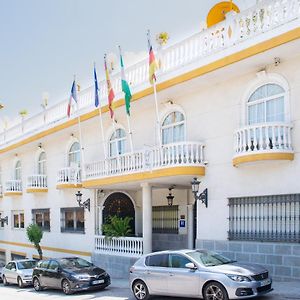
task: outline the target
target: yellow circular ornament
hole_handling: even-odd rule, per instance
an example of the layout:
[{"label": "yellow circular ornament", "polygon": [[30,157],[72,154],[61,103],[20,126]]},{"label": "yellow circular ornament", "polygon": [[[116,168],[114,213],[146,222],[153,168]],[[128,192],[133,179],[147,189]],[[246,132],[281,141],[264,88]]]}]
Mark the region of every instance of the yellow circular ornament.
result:
[{"label": "yellow circular ornament", "polygon": [[225,20],[225,14],[231,11],[234,11],[238,13],[240,12],[239,8],[231,1],[224,1],[219,3],[218,3],[213,7],[212,7],[207,16],[207,27],[210,27],[224,20]]}]

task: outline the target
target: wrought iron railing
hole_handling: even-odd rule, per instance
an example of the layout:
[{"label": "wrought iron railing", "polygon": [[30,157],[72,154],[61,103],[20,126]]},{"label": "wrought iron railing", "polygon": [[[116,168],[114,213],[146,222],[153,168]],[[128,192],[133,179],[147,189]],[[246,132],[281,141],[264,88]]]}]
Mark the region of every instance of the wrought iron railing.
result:
[{"label": "wrought iron railing", "polygon": [[153,233],[168,233],[177,234],[178,232],[178,208],[177,204],[172,206],[154,206],[152,209],[152,227]]},{"label": "wrought iron railing", "polygon": [[285,195],[278,195],[266,196],[229,198],[229,229],[228,236],[229,240],[267,241],[274,242],[300,242],[300,194],[289,194]]}]

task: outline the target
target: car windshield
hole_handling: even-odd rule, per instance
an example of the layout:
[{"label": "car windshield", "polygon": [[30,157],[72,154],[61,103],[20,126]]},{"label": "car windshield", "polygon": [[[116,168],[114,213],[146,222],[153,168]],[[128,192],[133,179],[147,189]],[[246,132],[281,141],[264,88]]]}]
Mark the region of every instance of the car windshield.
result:
[{"label": "car windshield", "polygon": [[230,263],[234,262],[236,262],[219,254],[214,252],[201,250],[197,250],[192,252],[187,253],[188,257],[189,256],[199,263],[203,264],[205,266],[216,266]]},{"label": "car windshield", "polygon": [[17,265],[19,270],[26,269],[33,269],[36,265],[37,262],[33,260],[31,261],[25,261],[17,262]]},{"label": "car windshield", "polygon": [[79,258],[62,258],[64,259],[60,259],[59,262],[62,268],[72,269],[73,268],[86,268],[91,266],[93,265],[89,262],[83,259]]}]

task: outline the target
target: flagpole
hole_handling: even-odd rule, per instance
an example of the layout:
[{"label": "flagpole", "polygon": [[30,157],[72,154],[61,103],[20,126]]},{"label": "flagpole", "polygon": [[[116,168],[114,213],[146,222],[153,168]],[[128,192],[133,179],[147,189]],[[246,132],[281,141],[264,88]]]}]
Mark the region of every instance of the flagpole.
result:
[{"label": "flagpole", "polygon": [[[131,153],[133,153],[133,147],[132,134],[131,127],[130,118],[129,114],[127,110],[126,97],[126,95],[124,95],[125,106],[126,108],[126,113],[128,128],[129,139],[130,145]],[[121,62],[121,73],[124,74],[123,76],[125,77],[125,73],[124,66],[123,67]],[[122,59],[122,52],[120,44],[118,47],[119,49],[120,56]],[[126,78],[121,78],[121,82],[123,79],[126,80],[124,79]],[[122,73],[123,71],[124,73]]]},{"label": "flagpole", "polygon": [[[102,141],[104,154],[105,161],[107,158],[107,154],[105,142],[104,130],[102,117],[102,113],[100,101],[99,102],[99,109],[98,107],[100,122],[100,128],[102,137],[101,137],[102,139]],[[94,70],[96,70],[96,65],[94,62]],[[98,93],[98,90],[96,90],[97,88],[95,87],[95,93]],[[97,78],[93,78],[96,80],[97,80]],[[95,83],[96,85],[96,82]],[[97,83],[98,85],[98,82]],[[95,96],[96,98],[96,95]],[[99,95],[98,96],[99,98]]]},{"label": "flagpole", "polygon": [[[82,164],[82,178],[86,177],[85,176],[85,167],[84,150],[82,137],[81,122],[80,123],[79,107],[78,103],[79,97],[78,99],[76,95],[77,100],[76,103],[77,123],[78,121],[79,134],[80,152]],[[75,89],[77,94],[76,78],[76,75],[74,75]],[[79,90],[78,91],[79,93]]]}]

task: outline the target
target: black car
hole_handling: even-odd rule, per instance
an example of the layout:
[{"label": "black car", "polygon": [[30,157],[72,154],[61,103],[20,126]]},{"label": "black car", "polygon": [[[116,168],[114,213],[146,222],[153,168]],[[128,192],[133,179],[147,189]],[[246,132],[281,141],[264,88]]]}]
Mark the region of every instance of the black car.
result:
[{"label": "black car", "polygon": [[67,258],[63,258],[43,260],[39,262],[33,271],[33,286],[36,291],[40,291],[45,288],[62,289],[65,294],[70,294],[77,291],[95,289],[103,289],[110,285],[110,277],[105,270],[102,269],[85,260],[78,257],[69,257]]}]

